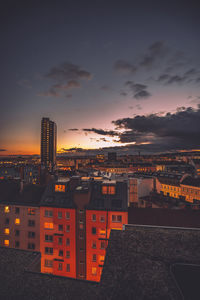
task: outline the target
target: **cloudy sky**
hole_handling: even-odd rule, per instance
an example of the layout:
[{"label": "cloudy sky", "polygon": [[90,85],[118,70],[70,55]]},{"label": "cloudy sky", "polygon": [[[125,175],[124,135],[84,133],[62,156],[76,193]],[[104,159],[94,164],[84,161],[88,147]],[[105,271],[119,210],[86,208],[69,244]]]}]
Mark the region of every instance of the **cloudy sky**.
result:
[{"label": "cloudy sky", "polygon": [[200,149],[200,110],[197,106],[200,102],[200,22],[199,14],[200,6],[196,1],[164,1],[146,0],[136,1],[132,0],[114,1],[110,0],[38,1],[22,1],[8,0],[2,2],[0,12],[1,27],[0,60],[0,154],[31,154],[40,152],[40,125],[42,116],[49,117],[57,123],[58,131],[58,150],[64,151],[70,148],[85,148],[120,147],[131,150],[133,154],[140,150],[145,152],[187,149]]}]

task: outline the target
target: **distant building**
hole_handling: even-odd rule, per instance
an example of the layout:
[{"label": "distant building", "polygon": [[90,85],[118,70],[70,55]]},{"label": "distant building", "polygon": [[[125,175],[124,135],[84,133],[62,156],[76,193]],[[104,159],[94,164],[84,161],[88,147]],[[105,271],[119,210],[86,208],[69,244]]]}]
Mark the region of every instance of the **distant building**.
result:
[{"label": "distant building", "polygon": [[108,155],[108,161],[116,161],[117,159],[117,153],[115,152],[109,152]]},{"label": "distant building", "polygon": [[52,121],[48,118],[42,118],[41,125],[41,163],[44,167],[48,168],[53,169],[56,163],[56,158],[57,138],[57,130],[56,123]]}]

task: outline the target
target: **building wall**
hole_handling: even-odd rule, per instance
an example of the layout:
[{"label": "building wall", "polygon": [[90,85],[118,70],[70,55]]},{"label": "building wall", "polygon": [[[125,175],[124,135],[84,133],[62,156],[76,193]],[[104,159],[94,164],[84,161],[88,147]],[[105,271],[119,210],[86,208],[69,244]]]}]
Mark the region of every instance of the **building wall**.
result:
[{"label": "building wall", "polygon": [[[128,212],[112,211],[107,211],[87,210],[86,213],[86,260],[87,270],[86,275],[87,273],[86,279],[93,281],[100,281],[103,266],[106,254],[106,249],[111,229],[122,230],[124,224],[128,223]],[[117,221],[117,217],[114,222],[112,216],[121,216],[121,221]]]},{"label": "building wall", "polygon": [[[48,207],[40,207],[40,240],[41,262],[41,272],[46,273],[51,273],[55,275],[67,276],[68,277],[76,278],[76,242],[75,209],[58,208]],[[45,248],[49,248],[53,249],[51,253],[46,253]],[[52,236],[52,240],[48,241],[44,236]],[[49,266],[47,266],[47,261],[49,261]],[[48,217],[46,212],[44,211],[48,211]]]},{"label": "building wall", "polygon": [[6,246],[12,248],[16,248],[25,250],[36,251],[40,251],[40,212],[39,207],[35,207],[18,205],[5,205],[1,204],[0,207],[0,246]]}]

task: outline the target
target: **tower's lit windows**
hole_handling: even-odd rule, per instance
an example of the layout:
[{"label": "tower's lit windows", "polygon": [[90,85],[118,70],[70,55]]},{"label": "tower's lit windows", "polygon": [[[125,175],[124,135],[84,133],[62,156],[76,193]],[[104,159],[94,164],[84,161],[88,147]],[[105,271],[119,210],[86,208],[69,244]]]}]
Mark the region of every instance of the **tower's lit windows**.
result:
[{"label": "tower's lit windows", "polygon": [[10,211],[10,207],[9,206],[5,206],[4,208],[4,212],[7,213],[11,212]]},{"label": "tower's lit windows", "polygon": [[15,219],[15,224],[18,225],[20,224],[20,219],[18,218]]}]

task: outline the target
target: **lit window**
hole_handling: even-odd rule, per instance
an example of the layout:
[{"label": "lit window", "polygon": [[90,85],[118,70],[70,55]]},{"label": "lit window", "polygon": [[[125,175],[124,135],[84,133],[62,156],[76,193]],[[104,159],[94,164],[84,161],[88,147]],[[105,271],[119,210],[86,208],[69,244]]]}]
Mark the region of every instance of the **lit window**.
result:
[{"label": "lit window", "polygon": [[92,267],[92,275],[96,275],[97,273],[97,268],[96,267]]},{"label": "lit window", "polygon": [[102,194],[115,194],[115,186],[107,185],[103,186],[102,187]]},{"label": "lit window", "polygon": [[106,234],[106,230],[104,229],[99,229],[99,234],[101,235],[105,235]]},{"label": "lit window", "polygon": [[103,256],[99,256],[99,261],[100,263],[104,262],[105,257]]},{"label": "lit window", "polygon": [[53,227],[53,223],[51,223],[45,222],[44,225],[44,229],[53,229],[54,225]]},{"label": "lit window", "polygon": [[5,246],[9,246],[9,240],[4,240],[4,244]]},{"label": "lit window", "polygon": [[4,208],[4,212],[7,213],[11,212],[10,211],[10,207],[9,206],[5,206]]},{"label": "lit window", "polygon": [[5,234],[8,235],[10,234],[10,229],[9,228],[5,228],[4,231]]},{"label": "lit window", "polygon": [[20,219],[18,218],[15,219],[15,224],[18,225],[20,224]]},{"label": "lit window", "polygon": [[55,192],[65,192],[65,185],[55,185]]}]

